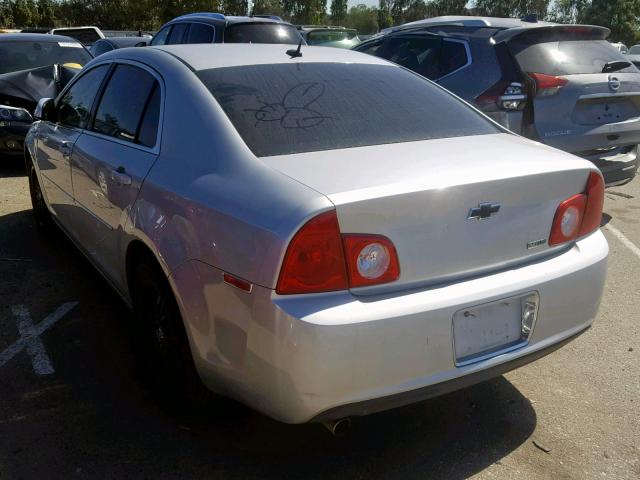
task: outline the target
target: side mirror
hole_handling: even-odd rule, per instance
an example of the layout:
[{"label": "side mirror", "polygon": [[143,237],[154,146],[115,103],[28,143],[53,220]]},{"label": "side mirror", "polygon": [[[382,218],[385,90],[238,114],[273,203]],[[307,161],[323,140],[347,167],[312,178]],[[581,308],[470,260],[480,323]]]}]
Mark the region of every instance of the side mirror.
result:
[{"label": "side mirror", "polygon": [[39,100],[39,101],[35,109],[33,117],[36,121],[40,120],[49,121],[54,121],[54,115],[55,109],[54,100],[50,98],[43,98]]}]

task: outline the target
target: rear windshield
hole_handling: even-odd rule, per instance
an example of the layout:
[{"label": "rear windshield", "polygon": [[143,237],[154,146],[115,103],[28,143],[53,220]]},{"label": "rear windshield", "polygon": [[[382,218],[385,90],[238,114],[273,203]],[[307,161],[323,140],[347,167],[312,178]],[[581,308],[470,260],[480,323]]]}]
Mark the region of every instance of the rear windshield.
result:
[{"label": "rear windshield", "polygon": [[242,23],[238,24],[233,24],[227,27],[224,34],[224,43],[251,43],[274,44],[298,44],[301,38],[297,29],[291,25],[272,23]]},{"label": "rear windshield", "polygon": [[102,38],[94,29],[79,28],[81,29],[68,29],[54,30],[53,33],[58,35],[62,35],[74,38],[84,44],[91,44]]},{"label": "rear windshield", "polygon": [[0,42],[0,74],[29,69],[56,64],[64,64],[68,63],[77,64],[82,66],[91,60],[91,56],[82,45],[74,41],[69,40],[68,42]]},{"label": "rear windshield", "polygon": [[310,45],[320,45],[327,42],[335,42],[349,40],[354,40],[357,36],[357,31],[353,30],[316,30],[308,32],[307,36],[307,40]]},{"label": "rear windshield", "polygon": [[445,91],[417,75],[395,66],[363,64],[315,63],[293,63],[231,67],[201,71],[198,76],[215,97],[253,153],[258,157],[432,139],[496,133],[500,130],[482,116]]},{"label": "rear windshield", "polygon": [[[536,43],[518,42],[517,40],[510,43],[510,47],[523,71],[558,76],[562,75],[602,73],[603,67],[606,63],[617,60],[627,61],[629,60],[606,40],[568,40]],[[619,70],[617,72],[637,72],[635,67],[631,66],[625,69]]]}]

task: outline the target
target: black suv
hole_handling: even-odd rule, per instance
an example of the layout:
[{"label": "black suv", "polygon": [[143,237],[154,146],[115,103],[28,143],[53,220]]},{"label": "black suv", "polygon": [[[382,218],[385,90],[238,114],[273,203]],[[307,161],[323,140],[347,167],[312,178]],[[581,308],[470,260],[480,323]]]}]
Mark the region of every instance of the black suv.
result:
[{"label": "black suv", "polygon": [[218,13],[205,13],[188,14],[176,18],[163,25],[150,42],[150,46],[159,45],[215,43],[256,43],[279,44],[298,44],[302,38],[296,27],[275,16],[228,16]]},{"label": "black suv", "polygon": [[638,145],[640,141],[640,72],[631,62],[606,40],[610,32],[604,27],[580,25],[562,25],[539,21],[533,16],[522,19],[475,17],[437,17],[388,29],[358,45],[353,49],[388,59],[433,80],[469,102],[498,122],[516,133],[591,160],[601,169],[609,186],[629,182],[634,176],[638,166]]}]

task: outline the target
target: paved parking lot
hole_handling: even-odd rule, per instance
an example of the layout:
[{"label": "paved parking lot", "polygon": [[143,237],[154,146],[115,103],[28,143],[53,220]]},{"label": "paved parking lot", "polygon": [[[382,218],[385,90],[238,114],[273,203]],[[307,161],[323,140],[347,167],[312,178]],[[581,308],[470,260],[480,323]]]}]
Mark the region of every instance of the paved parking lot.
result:
[{"label": "paved parking lot", "polygon": [[66,239],[40,237],[32,221],[27,184],[20,162],[4,162],[0,169],[0,479],[41,478],[448,478],[591,478],[640,479],[640,209],[640,179],[627,186],[613,188],[607,193],[605,230],[611,249],[608,279],[599,317],[593,329],[568,346],[533,364],[495,380],[416,405],[355,420],[350,436],[334,439],[319,425],[292,426],[279,424],[229,401],[218,401],[197,421],[186,422],[164,415],[144,388],[127,329],[127,310],[116,295]]}]

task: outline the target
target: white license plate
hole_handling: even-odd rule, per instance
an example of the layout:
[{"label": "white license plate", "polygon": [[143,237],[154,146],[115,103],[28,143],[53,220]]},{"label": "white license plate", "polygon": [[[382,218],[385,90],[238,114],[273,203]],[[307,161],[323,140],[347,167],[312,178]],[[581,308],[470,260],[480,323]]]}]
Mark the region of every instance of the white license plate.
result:
[{"label": "white license plate", "polygon": [[530,330],[523,334],[523,302],[530,302],[534,298],[537,311],[537,294],[509,298],[479,306],[460,310],[453,316],[453,330],[456,364],[460,366],[494,356],[516,348],[519,348],[527,343]]}]

